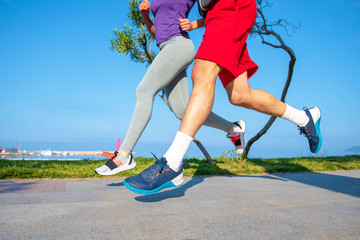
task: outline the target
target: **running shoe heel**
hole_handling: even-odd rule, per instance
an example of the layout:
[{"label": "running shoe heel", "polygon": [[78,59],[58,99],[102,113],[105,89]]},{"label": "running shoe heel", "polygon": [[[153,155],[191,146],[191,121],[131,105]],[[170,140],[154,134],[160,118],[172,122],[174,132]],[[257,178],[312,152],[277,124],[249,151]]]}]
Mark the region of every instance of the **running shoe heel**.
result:
[{"label": "running shoe heel", "polygon": [[172,180],[171,179],[171,183],[175,186],[173,187],[177,187],[183,185],[184,181],[183,175],[183,171],[182,173],[177,176],[177,177]]},{"label": "running shoe heel", "polygon": [[[317,134],[318,132],[319,139],[319,143],[318,147],[315,152],[316,153],[321,149],[322,143],[322,137],[320,129],[320,124],[322,116],[321,109],[317,107],[314,108],[318,110],[318,114],[316,116],[314,120],[315,122],[315,127]],[[312,109],[308,110],[311,111],[311,110]]]}]

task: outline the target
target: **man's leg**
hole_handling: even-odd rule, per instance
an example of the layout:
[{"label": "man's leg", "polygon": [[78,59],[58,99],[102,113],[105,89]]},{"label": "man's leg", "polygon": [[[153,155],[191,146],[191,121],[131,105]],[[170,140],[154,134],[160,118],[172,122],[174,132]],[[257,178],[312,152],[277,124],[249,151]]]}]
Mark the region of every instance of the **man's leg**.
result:
[{"label": "man's leg", "polygon": [[295,124],[299,127],[300,133],[305,135],[309,142],[309,145],[311,152],[316,153],[320,150],[322,142],[320,130],[321,113],[319,108],[315,107],[310,109],[305,109],[304,111],[296,109],[284,103],[277,99],[268,92],[256,89],[251,89],[248,82],[247,72],[246,71],[225,87],[230,101],[232,104],[255,110],[262,113],[283,118]]},{"label": "man's leg", "polygon": [[164,156],[166,158],[169,165],[175,171],[181,167],[182,161],[185,154],[196,133],[206,120],[212,109],[214,97],[216,79],[218,74],[222,68],[215,63],[206,60],[196,59],[194,65],[192,72],[193,88],[188,105],[187,106],[179,131],[176,135],[172,144]]},{"label": "man's leg", "polygon": [[192,72],[193,88],[187,108],[179,130],[189,136],[194,137],[196,133],[205,121],[211,111],[213,104],[214,99],[216,79],[222,68],[215,63],[205,60],[200,59],[196,59],[194,65]]},{"label": "man's leg", "polygon": [[241,106],[250,109],[255,110],[262,113],[278,117],[282,117],[285,112],[286,108],[286,104],[277,99],[269,93],[262,90],[255,89],[251,89],[249,85],[248,80],[247,72],[244,72],[232,82],[228,84],[225,88],[227,92],[229,100],[233,105]]},{"label": "man's leg", "polygon": [[[165,87],[165,94],[168,100],[168,104],[175,115],[178,119],[182,120],[184,116],[186,108],[188,104],[189,98],[189,94],[188,81],[187,77],[186,70],[183,70],[169,85]],[[243,152],[245,143],[244,138],[245,130],[246,126],[245,121],[241,120],[237,122],[231,122],[221,117],[213,112],[211,112],[208,116],[203,125],[221,130],[227,133],[226,136],[234,145],[236,154],[241,155]],[[193,140],[190,138],[190,142]]]},{"label": "man's leg", "polygon": [[[164,88],[166,96],[168,100],[168,104],[175,115],[179,120],[183,119],[185,112],[189,99],[189,93],[188,80],[186,70],[183,70],[169,85]],[[212,112],[211,112],[206,120],[203,125],[221,130],[227,133],[233,132],[234,128],[234,123],[227,120],[223,118]]]}]

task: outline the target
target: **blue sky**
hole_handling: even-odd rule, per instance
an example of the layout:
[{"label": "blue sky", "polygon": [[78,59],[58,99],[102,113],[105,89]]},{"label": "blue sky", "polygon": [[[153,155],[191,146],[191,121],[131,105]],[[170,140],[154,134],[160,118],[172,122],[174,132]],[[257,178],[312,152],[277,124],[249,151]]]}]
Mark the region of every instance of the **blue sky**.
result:
[{"label": "blue sky", "polygon": [[[0,147],[14,147],[18,141],[22,149],[83,150],[114,150],[118,136],[124,138],[135,104],[135,90],[146,70],[145,65],[132,62],[125,56],[119,56],[110,50],[110,39],[115,28],[120,28],[127,22],[128,0],[78,0],[74,1],[32,0],[0,0]],[[291,37],[282,34],[286,42],[295,52],[297,59],[294,75],[286,100],[291,105],[297,108],[319,106],[323,113],[322,125],[323,145],[320,155],[342,155],[347,148],[360,144],[359,78],[360,4],[360,0],[342,0],[294,1],[278,0],[265,12],[269,19],[282,18],[295,25],[302,24]],[[284,51],[262,45],[258,38],[248,40],[249,53],[260,69],[250,81],[251,87],[265,90],[279,98],[286,78],[289,57]],[[250,157],[310,156],[306,139],[300,136],[296,126],[279,118],[266,134],[252,146]],[[134,150],[138,156],[149,156],[151,151],[161,156],[171,143],[180,123],[158,96],[155,101],[152,119]],[[216,87],[216,94],[213,111],[231,121],[243,119],[247,122],[247,140],[261,129],[269,117],[259,113],[233,106],[228,102],[226,94],[219,81]],[[214,157],[232,148],[224,133],[204,126],[196,135]],[[189,33],[196,47],[200,45],[203,29]],[[202,156],[198,149],[192,146],[186,156]],[[198,15],[195,7],[190,14],[190,20],[194,20]]]}]

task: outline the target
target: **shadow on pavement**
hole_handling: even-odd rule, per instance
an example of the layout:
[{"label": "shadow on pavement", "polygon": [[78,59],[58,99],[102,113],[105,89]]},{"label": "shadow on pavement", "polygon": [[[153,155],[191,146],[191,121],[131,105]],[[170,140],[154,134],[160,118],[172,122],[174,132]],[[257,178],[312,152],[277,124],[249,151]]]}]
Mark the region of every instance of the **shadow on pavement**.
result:
[{"label": "shadow on pavement", "polygon": [[66,190],[66,180],[55,180],[51,181],[35,180],[28,181],[24,180],[14,181],[8,181],[4,180],[6,181],[0,181],[0,194],[5,193],[26,193],[47,192],[65,192]]},{"label": "shadow on pavement", "polygon": [[22,182],[20,183],[12,181],[4,181],[0,183],[0,193],[20,193],[25,191],[31,187],[33,185],[37,183],[33,182],[28,182],[24,183]]},{"label": "shadow on pavement", "polygon": [[[134,198],[135,200],[143,202],[156,202],[164,200],[170,198],[176,198],[185,196],[185,192],[190,188],[204,181],[204,177],[197,177],[197,174],[201,176],[206,174],[206,172],[200,172],[199,169],[207,169],[205,168],[200,168],[199,165],[204,163],[204,161],[200,161],[197,159],[194,158],[190,159],[186,159],[185,162],[187,163],[184,168],[190,168],[192,164],[193,166],[198,167],[194,174],[195,177],[188,181],[183,185],[179,187],[170,189],[166,189],[158,193],[150,195],[142,195]],[[226,169],[223,169],[214,164],[206,167],[211,173],[215,172],[224,175],[228,175],[232,174]],[[124,186],[123,182],[118,183],[111,183],[106,186]]]},{"label": "shadow on pavement", "polygon": [[[268,175],[233,175],[226,169],[219,168],[216,163],[207,167],[210,168],[209,172],[213,173],[217,173],[221,176],[232,177],[263,178],[281,181],[293,181],[336,192],[345,194],[356,197],[360,197],[360,178],[356,178],[344,176],[340,176],[335,174],[312,172],[307,168],[300,165],[288,162],[286,159],[280,159],[278,166],[264,162],[260,159],[250,159],[250,161],[257,165],[264,167],[268,173]],[[198,167],[192,179],[180,187],[171,189],[166,189],[158,193],[151,195],[142,195],[134,198],[136,200],[142,202],[156,202],[171,198],[176,198],[185,196],[185,192],[190,188],[204,181],[205,177],[198,177],[206,175],[203,167]],[[287,173],[277,173],[273,174],[270,172],[274,172],[274,167],[276,168],[276,172],[281,172],[281,166],[285,166],[284,170],[294,169],[293,173],[285,172]],[[194,159],[187,159],[188,164],[200,164],[204,162]],[[115,183],[108,184],[108,186],[124,186],[123,182]],[[300,174],[299,170],[304,170]],[[185,166],[186,168],[191,166]]]},{"label": "shadow on pavement", "polygon": [[279,175],[284,179],[291,181],[297,182],[308,185],[328,190],[339,193],[345,194],[356,197],[360,198],[360,178],[355,178],[346,176],[342,176],[324,173],[312,172],[307,173],[297,174],[296,173]]},{"label": "shadow on pavement", "polygon": [[106,185],[108,186],[115,187],[124,186],[124,183],[122,182],[118,182],[120,183],[113,183]]},{"label": "shadow on pavement", "polygon": [[[292,168],[297,170],[297,173],[274,173],[276,174],[268,173],[272,176],[280,177],[285,180],[290,181],[298,182],[304,184],[336,192],[345,194],[356,197],[360,197],[360,178],[356,178],[345,176],[340,176],[335,174],[331,174],[318,172],[311,172],[308,168],[286,161],[286,159],[279,159],[281,163],[280,162],[279,166],[286,164],[286,169],[290,169]],[[261,166],[265,168],[267,172],[271,172],[275,169],[273,164],[270,165],[260,159],[248,159],[252,162],[257,165]],[[299,173],[299,169],[303,169],[303,172]],[[276,168],[277,172],[279,172],[280,168]]]},{"label": "shadow on pavement", "polygon": [[170,190],[164,191],[151,195],[143,195],[136,197],[135,196],[135,200],[142,202],[157,202],[162,201],[166,199],[173,198],[177,198],[185,196],[185,192],[190,188],[204,181],[204,177],[193,177],[192,179],[180,187],[174,188]]}]

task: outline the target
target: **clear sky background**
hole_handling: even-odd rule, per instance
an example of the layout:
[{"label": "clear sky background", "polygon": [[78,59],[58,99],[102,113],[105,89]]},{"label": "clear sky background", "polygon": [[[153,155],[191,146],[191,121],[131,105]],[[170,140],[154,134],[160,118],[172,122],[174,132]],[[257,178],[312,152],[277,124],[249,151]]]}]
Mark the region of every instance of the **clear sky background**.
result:
[{"label": "clear sky background", "polygon": [[[18,141],[21,149],[28,150],[114,150],[118,136],[124,139],[135,104],[135,90],[146,70],[145,64],[131,62],[129,57],[120,56],[110,50],[110,39],[115,28],[120,28],[127,22],[128,0],[65,0],[61,1],[47,0],[0,0],[0,147],[14,147]],[[270,19],[282,18],[295,25],[302,24],[291,37],[282,32],[283,39],[295,52],[297,59],[294,76],[285,102],[297,108],[319,106],[323,113],[322,125],[323,145],[320,155],[341,155],[350,147],[360,145],[359,105],[360,101],[359,64],[360,44],[360,0],[334,0],[300,1],[278,0],[264,13]],[[286,79],[289,56],[283,51],[262,45],[259,38],[248,39],[249,53],[260,69],[250,81],[251,87],[266,90],[279,99]],[[278,118],[266,135],[252,146],[250,157],[286,157],[309,156],[308,143],[293,124]],[[180,124],[161,99],[156,97],[152,119],[134,150],[138,156],[150,156],[150,150],[161,157],[170,145]],[[228,101],[222,85],[218,81],[213,111],[231,121],[243,119],[247,122],[246,141],[264,126],[269,117],[259,113],[233,106]],[[232,150],[232,145],[219,130],[203,127],[196,136],[201,141],[213,156],[218,156],[225,150]],[[204,30],[197,30],[189,33],[197,48],[200,43]],[[193,145],[186,156],[201,156],[200,151]],[[199,15],[195,6],[189,18],[194,21]]]}]

